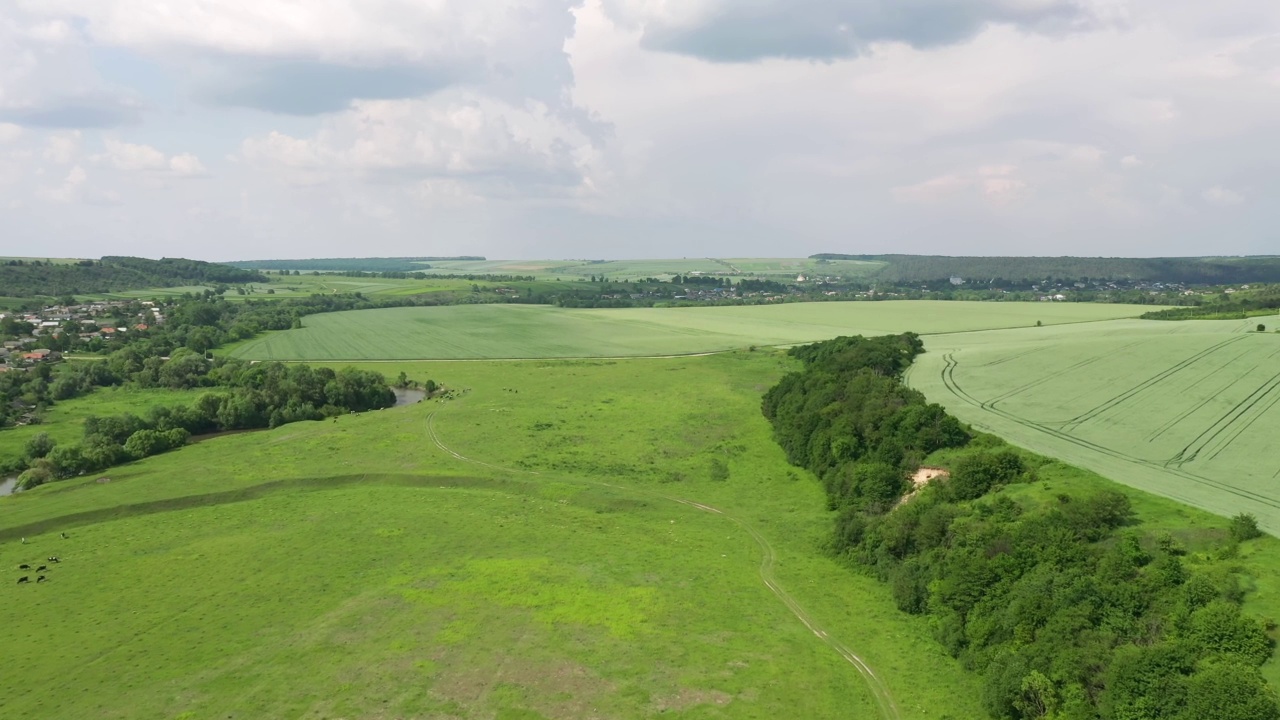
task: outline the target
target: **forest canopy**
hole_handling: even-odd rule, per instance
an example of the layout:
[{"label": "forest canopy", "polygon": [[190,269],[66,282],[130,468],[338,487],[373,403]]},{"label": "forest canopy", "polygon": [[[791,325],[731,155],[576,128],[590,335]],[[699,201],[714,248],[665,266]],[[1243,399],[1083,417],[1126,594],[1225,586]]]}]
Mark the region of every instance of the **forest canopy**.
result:
[{"label": "forest canopy", "polygon": [[[983,703],[991,718],[1077,720],[1276,720],[1280,715],[1275,695],[1257,670],[1273,653],[1267,624],[1242,612],[1243,585],[1229,561],[1237,544],[1259,535],[1253,518],[1244,514],[1233,520],[1227,542],[1214,556],[1192,557],[1169,535],[1148,533],[1136,522],[1127,495],[1115,490],[1062,492],[1048,503],[1021,501],[1003,490],[1036,481],[1037,468],[1050,461],[1011,448],[998,438],[977,435],[901,382],[902,374],[924,347],[914,334],[873,338],[843,338],[793,349],[790,354],[804,363],[767,392],[762,407],[790,461],[813,472],[823,482],[835,520],[830,548],[852,568],[887,582],[900,611],[925,617],[938,644],[983,680]],[[951,458],[950,477],[913,490],[910,478],[926,455],[946,447]]]}]

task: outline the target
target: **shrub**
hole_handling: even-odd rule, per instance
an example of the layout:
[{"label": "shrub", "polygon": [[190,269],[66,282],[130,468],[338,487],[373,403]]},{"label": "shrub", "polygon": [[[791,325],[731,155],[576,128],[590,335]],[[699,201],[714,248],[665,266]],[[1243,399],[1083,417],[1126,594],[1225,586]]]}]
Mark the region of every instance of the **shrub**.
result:
[{"label": "shrub", "polygon": [[1262,536],[1263,532],[1258,528],[1256,516],[1246,513],[1241,513],[1232,518],[1229,529],[1231,538],[1237,542],[1241,542]]},{"label": "shrub", "polygon": [[17,487],[22,490],[28,490],[50,481],[53,477],[52,472],[47,468],[42,465],[30,468],[19,475]]},{"label": "shrub", "polygon": [[42,433],[37,434],[29,439],[25,445],[24,451],[27,458],[33,460],[45,457],[52,451],[57,442],[50,438],[47,433]]}]

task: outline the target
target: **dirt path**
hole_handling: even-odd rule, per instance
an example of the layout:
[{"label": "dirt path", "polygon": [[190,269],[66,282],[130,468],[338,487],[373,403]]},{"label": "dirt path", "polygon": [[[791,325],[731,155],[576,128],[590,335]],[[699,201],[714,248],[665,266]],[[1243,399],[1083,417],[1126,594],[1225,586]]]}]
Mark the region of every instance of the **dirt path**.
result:
[{"label": "dirt path", "polygon": [[[724,517],[749,535],[759,547],[762,555],[759,574],[764,585],[820,640],[835,651],[858,671],[866,682],[884,720],[900,720],[901,714],[885,682],[870,666],[867,662],[846,645],[829,635],[799,603],[781,587],[774,573],[777,557],[776,551],[766,538],[750,525],[717,508],[690,500],[647,490],[578,478],[567,478],[576,483],[609,488],[683,504],[710,513]],[[465,456],[445,445],[437,433],[434,423],[438,410],[433,410],[428,414],[426,422],[429,438],[440,450],[459,460],[514,474],[538,475],[535,471],[503,467]]]}]

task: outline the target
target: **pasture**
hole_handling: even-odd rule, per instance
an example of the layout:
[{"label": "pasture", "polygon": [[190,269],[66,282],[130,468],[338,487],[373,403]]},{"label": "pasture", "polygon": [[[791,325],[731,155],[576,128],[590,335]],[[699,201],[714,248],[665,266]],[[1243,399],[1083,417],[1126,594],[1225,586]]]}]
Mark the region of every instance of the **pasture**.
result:
[{"label": "pasture", "polygon": [[472,305],[379,309],[308,316],[302,328],[264,335],[235,347],[234,356],[254,360],[375,360],[664,356],[724,351],[754,345],[772,346],[809,342],[853,334],[876,335],[910,330],[924,334],[974,331],[984,329],[1085,322],[1135,316],[1146,309],[1139,306],[1097,304],[999,303],[931,301],[795,303],[753,306],[604,309],[572,309],[526,305]]},{"label": "pasture", "polygon": [[159,405],[173,405],[190,403],[201,393],[197,390],[142,389],[136,388],[109,387],[96,389],[91,395],[59,401],[45,410],[40,424],[0,429],[0,461],[20,456],[31,437],[41,433],[47,434],[59,444],[74,444],[81,440],[83,433],[83,420],[90,416],[106,416],[130,413],[143,417],[149,408]]},{"label": "pasture", "polygon": [[1253,513],[1267,531],[1280,534],[1280,459],[1273,446],[1280,429],[1280,334],[1251,332],[1259,322],[1275,328],[1280,317],[1247,320],[1170,322],[1127,320],[1077,326],[1007,330],[925,338],[927,351],[909,372],[909,383],[962,419],[1030,449],[1097,472],[1116,481],[1220,514]]},{"label": "pasture", "polygon": [[975,717],[980,713],[973,681],[931,641],[927,627],[895,609],[887,587],[845,569],[820,551],[830,520],[814,479],[786,464],[758,408],[760,395],[791,363],[777,353],[743,352],[711,357],[620,361],[552,361],[382,364],[378,370],[436,379],[461,392],[461,398],[215,439],[112,470],[110,484],[74,479],[0,501],[0,558],[8,566],[58,553],[63,559],[49,583],[33,586],[0,585],[0,621],[9,628],[0,683],[0,715],[7,717],[443,716],[464,717],[877,717],[879,704],[857,669],[832,644],[858,654],[885,684],[901,718]]}]

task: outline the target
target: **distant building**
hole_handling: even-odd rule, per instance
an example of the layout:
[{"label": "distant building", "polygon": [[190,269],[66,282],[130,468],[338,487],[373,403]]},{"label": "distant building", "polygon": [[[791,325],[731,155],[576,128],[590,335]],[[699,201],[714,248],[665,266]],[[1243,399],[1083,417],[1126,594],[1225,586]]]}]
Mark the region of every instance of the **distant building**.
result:
[{"label": "distant building", "polygon": [[964,279],[958,276],[952,275],[949,280],[950,284],[954,286],[958,286],[964,284]]}]

